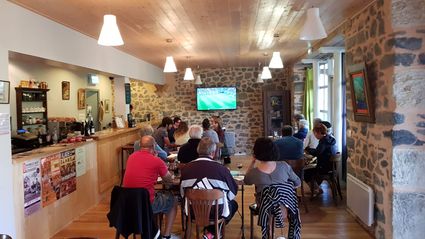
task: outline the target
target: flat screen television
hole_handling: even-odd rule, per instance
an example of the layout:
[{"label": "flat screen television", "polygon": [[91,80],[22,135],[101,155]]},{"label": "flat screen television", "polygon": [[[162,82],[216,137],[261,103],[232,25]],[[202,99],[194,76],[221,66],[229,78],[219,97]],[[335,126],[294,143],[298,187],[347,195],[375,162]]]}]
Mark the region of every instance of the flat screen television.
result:
[{"label": "flat screen television", "polygon": [[232,110],[237,108],[236,95],[236,87],[215,87],[213,88],[197,88],[197,110],[201,111],[216,110]]}]

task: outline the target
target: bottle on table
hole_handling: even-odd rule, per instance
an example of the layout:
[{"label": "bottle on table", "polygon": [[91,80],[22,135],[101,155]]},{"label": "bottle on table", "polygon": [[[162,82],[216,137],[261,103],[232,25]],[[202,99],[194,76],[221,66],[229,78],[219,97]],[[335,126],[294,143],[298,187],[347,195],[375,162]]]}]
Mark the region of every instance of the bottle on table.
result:
[{"label": "bottle on table", "polygon": [[93,135],[95,134],[95,129],[93,119],[93,117],[91,117],[90,120],[90,134]]},{"label": "bottle on table", "polygon": [[57,130],[58,129],[54,128],[52,136],[52,140],[53,144],[57,144],[58,143],[58,139]]}]

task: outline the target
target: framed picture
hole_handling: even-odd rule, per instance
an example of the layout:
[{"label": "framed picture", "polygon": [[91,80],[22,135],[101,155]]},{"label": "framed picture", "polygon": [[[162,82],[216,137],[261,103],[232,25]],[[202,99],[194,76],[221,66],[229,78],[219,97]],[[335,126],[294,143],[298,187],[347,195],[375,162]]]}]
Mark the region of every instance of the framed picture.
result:
[{"label": "framed picture", "polygon": [[1,81],[0,79],[0,104],[9,104],[10,94],[10,82],[8,81]]},{"label": "framed picture", "polygon": [[370,85],[367,77],[367,73],[365,63],[353,65],[348,67],[348,71],[350,84],[351,88],[351,98],[352,102],[355,121],[371,122],[375,122],[374,108],[372,100]]},{"label": "framed picture", "polygon": [[104,102],[104,109],[105,113],[109,113],[110,111],[110,100],[109,99],[105,99]]},{"label": "framed picture", "polygon": [[85,89],[78,89],[78,109],[85,109],[86,104]]},{"label": "framed picture", "polygon": [[70,82],[68,81],[62,81],[62,100],[69,100],[70,98]]}]

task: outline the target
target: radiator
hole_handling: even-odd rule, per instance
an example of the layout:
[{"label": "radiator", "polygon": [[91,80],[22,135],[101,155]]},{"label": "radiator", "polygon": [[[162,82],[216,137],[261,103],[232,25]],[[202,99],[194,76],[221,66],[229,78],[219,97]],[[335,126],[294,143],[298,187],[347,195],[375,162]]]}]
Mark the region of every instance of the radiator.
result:
[{"label": "radiator", "polygon": [[373,222],[374,218],[374,194],[372,188],[365,184],[361,181],[350,174],[347,174],[347,207],[364,223],[369,226],[371,226]]}]

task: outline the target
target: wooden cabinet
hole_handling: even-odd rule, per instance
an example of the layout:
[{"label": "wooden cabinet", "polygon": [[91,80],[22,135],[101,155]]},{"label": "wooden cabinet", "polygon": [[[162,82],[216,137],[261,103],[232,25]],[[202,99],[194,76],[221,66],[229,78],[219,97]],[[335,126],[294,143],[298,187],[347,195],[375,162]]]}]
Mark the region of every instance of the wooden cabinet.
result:
[{"label": "wooden cabinet", "polygon": [[46,131],[47,131],[48,114],[47,109],[47,93],[49,89],[30,88],[26,88],[16,87],[15,90],[16,90],[17,124],[17,129],[25,129],[33,132],[37,130],[41,127]]},{"label": "wooden cabinet", "polygon": [[291,125],[291,104],[290,91],[265,91],[263,95],[264,113],[264,129],[265,137],[270,136],[275,136],[273,137],[281,136],[281,130],[284,125]]}]

